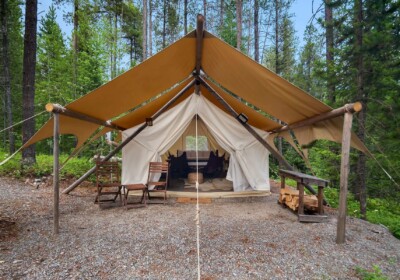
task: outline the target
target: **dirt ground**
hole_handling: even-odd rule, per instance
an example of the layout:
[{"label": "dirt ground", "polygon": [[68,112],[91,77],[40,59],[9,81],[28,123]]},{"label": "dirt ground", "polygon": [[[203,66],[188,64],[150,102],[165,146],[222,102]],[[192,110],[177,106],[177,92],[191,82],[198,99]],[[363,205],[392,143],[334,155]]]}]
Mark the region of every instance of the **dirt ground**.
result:
[{"label": "dirt ground", "polygon": [[[79,187],[69,195],[60,195],[60,235],[53,235],[53,194],[51,186],[42,186],[38,188],[19,180],[0,178],[0,279],[196,279],[198,270],[196,236],[195,205],[177,203],[171,198],[166,205],[154,205],[126,210],[117,203],[110,206],[101,208],[94,203],[95,192],[93,187]],[[352,218],[347,218],[346,244],[336,245],[336,212],[327,208],[328,222],[320,224],[299,223],[295,214],[277,204],[276,187],[273,183],[272,196],[223,200],[219,199],[210,204],[200,204],[200,268],[202,279],[359,279],[361,275],[357,271],[361,269],[370,270],[376,266],[391,279],[400,279],[400,240],[395,239],[385,227]]]}]

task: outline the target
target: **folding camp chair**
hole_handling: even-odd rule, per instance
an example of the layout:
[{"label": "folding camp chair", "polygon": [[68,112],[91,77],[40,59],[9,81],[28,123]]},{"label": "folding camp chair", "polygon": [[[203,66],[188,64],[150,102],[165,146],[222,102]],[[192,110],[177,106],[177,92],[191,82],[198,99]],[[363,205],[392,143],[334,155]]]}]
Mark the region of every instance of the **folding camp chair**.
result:
[{"label": "folding camp chair", "polygon": [[153,192],[163,192],[164,194],[164,203],[165,205],[168,183],[168,182],[169,163],[157,162],[150,162],[149,165],[149,169],[147,186],[147,190],[149,201],[151,198],[150,193]]},{"label": "folding camp chair", "polygon": [[100,161],[96,163],[96,179],[97,195],[94,203],[99,203],[99,205],[104,202],[108,202],[110,201],[115,202],[118,196],[120,196],[120,201],[122,204],[122,197],[121,192],[122,186],[120,180],[120,168],[118,162],[107,162],[109,161],[102,162]]}]

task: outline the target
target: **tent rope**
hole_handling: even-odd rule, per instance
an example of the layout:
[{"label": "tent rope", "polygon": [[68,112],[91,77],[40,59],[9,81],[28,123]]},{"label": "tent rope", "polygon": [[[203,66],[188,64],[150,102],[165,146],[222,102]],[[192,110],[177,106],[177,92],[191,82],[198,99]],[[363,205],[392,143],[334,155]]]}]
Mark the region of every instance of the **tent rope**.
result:
[{"label": "tent rope", "polygon": [[48,111],[45,110],[44,111],[37,113],[37,114],[27,118],[23,120],[8,127],[1,130],[0,129],[0,133],[4,132],[4,131],[12,129],[12,128],[25,122],[42,114]]},{"label": "tent rope", "polygon": [[199,175],[198,170],[199,172],[198,161],[198,115],[196,112],[196,123],[195,121],[196,139],[195,143],[196,151],[196,216],[195,220],[196,224],[196,234],[197,254],[197,266],[198,280],[202,279],[201,278],[200,254],[200,217],[199,196]]}]

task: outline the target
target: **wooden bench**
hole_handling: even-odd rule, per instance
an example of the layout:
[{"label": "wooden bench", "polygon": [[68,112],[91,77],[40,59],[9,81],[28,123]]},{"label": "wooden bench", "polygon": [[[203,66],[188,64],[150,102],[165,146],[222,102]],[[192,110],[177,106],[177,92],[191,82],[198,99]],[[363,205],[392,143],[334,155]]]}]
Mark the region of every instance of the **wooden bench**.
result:
[{"label": "wooden bench", "polygon": [[[328,217],[324,215],[323,202],[323,188],[328,186],[329,182],[328,180],[323,179],[298,172],[285,170],[278,170],[281,177],[281,188],[279,200],[279,203],[283,204],[283,203],[298,213],[298,220],[301,222],[323,222]],[[318,192],[317,196],[304,194],[304,185],[314,185],[318,186]],[[286,187],[285,180],[287,178],[294,179],[297,183],[297,190],[292,189]],[[306,208],[312,211],[317,211],[316,215],[304,215],[304,209]]]}]

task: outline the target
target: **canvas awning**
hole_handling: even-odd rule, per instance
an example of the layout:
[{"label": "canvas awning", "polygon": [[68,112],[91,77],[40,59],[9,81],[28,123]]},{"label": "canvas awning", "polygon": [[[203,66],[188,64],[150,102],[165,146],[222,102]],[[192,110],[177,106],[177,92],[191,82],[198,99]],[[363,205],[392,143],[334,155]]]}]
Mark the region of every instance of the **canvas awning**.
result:
[{"label": "canvas awning", "polygon": [[[204,31],[201,68],[203,76],[213,87],[237,112],[246,114],[249,119],[249,124],[265,131],[271,131],[282,126],[275,120],[280,120],[287,124],[291,124],[328,112],[333,109],[277,75],[213,35]],[[166,103],[178,92],[194,79],[193,72],[196,66],[195,56],[196,50],[196,41],[195,30],[142,63],[86,95],[67,105],[66,108],[104,121],[111,120],[116,124],[124,128],[129,128],[143,122]],[[326,139],[340,142],[342,131],[342,120],[332,120],[317,123],[307,127],[294,130],[300,144],[307,144],[317,139]],[[77,138],[77,150],[101,126],[65,116],[60,118],[60,134],[74,134]],[[52,118],[23,146],[26,147],[38,141],[52,136]],[[201,94],[215,105],[225,110],[213,96],[205,88],[201,87]],[[352,141],[352,146],[367,153],[365,146],[353,134]],[[182,96],[179,101],[183,101],[193,90],[188,90],[186,95]]]}]

